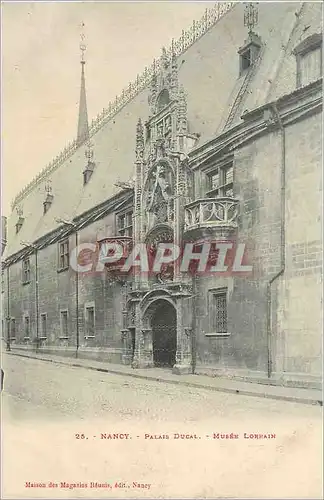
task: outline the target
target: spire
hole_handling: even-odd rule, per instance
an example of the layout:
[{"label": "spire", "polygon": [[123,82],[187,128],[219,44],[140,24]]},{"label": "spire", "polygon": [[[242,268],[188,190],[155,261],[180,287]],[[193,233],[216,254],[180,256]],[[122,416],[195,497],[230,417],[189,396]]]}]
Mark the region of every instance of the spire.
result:
[{"label": "spire", "polygon": [[[88,119],[86,98],[85,77],[84,66],[85,68],[85,60],[84,53],[86,49],[86,45],[84,43],[85,36],[83,32],[81,35],[80,51],[81,49],[81,87],[80,91],[79,112],[78,124],[77,141],[78,146],[89,139],[89,132]],[[82,28],[84,28],[84,23],[82,23]]]}]

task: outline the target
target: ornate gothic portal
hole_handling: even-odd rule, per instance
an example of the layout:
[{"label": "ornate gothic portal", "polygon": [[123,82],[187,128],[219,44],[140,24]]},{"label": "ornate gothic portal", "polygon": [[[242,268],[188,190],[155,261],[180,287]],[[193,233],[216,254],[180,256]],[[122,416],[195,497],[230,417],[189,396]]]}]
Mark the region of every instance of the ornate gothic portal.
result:
[{"label": "ornate gothic portal", "polygon": [[[187,102],[185,92],[178,80],[178,66],[175,54],[168,54],[163,50],[161,58],[152,77],[149,101],[151,115],[145,124],[139,119],[136,132],[135,192],[134,229],[134,245],[145,243],[153,263],[158,243],[169,243],[168,248],[173,245],[181,248],[184,224],[184,207],[192,201],[193,174],[188,163],[188,154],[197,141],[197,134],[190,133],[187,115]],[[135,367],[172,366],[175,372],[191,372],[192,295],[191,287],[191,278],[182,276],[176,263],[149,270],[148,274],[140,273],[136,275],[125,300],[124,324],[123,328],[124,350],[123,359]],[[129,307],[133,312],[132,325],[127,324],[128,311]],[[135,332],[135,342],[131,336],[131,332]],[[131,347],[135,343],[133,356]]]}]

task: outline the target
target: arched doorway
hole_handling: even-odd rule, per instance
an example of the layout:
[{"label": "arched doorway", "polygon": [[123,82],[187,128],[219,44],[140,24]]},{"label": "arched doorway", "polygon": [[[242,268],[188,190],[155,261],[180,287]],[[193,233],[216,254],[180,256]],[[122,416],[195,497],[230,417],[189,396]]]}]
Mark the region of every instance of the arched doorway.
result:
[{"label": "arched doorway", "polygon": [[176,312],[174,306],[165,300],[161,299],[156,301],[154,309],[151,318],[151,323],[153,343],[153,359],[155,366],[168,366],[172,367],[175,363],[177,343],[177,335]]}]

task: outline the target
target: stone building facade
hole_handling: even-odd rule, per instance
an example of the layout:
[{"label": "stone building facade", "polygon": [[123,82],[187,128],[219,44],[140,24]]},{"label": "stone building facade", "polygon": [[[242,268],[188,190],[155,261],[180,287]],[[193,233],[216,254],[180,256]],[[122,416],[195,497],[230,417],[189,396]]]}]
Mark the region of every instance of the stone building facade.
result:
[{"label": "stone building facade", "polygon": [[[322,110],[322,6],[317,3],[280,3],[274,9],[269,5],[217,4],[166,50],[88,127],[86,108],[85,77],[83,59],[78,137],[16,197],[8,224],[8,242],[3,262],[5,327],[10,349],[29,349],[123,363],[138,367],[169,366],[177,373],[200,373],[303,386],[318,387],[321,380],[321,284],[322,262],[321,218]],[[97,256],[106,245],[118,241],[126,259],[139,242],[154,253],[160,242],[173,246],[190,245],[197,253],[205,241],[226,242],[236,249],[244,247],[251,269],[247,272],[188,273],[177,262],[154,273],[121,275],[119,266],[104,265]],[[84,248],[84,261],[76,259],[75,249]],[[81,268],[89,272],[76,272],[71,260]]]}]

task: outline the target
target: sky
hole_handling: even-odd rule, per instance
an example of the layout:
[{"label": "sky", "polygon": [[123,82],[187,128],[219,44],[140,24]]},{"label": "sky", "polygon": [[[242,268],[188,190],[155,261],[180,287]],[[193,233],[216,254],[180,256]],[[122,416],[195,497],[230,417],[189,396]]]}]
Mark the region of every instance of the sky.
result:
[{"label": "sky", "polygon": [[169,46],[172,38],[179,38],[181,32],[202,16],[207,7],[211,7],[215,3],[165,1],[161,2],[42,2],[27,3],[3,2],[2,7],[2,209],[2,215],[10,215],[10,203],[17,193],[71,141],[75,138],[77,129],[78,104],[80,89],[80,44],[81,24],[85,24],[84,32],[86,39],[86,81],[89,123],[112,100],[152,62],[154,57],[160,57],[162,46]]}]

